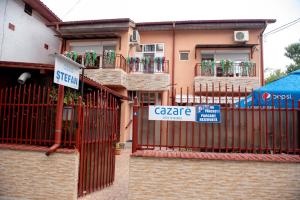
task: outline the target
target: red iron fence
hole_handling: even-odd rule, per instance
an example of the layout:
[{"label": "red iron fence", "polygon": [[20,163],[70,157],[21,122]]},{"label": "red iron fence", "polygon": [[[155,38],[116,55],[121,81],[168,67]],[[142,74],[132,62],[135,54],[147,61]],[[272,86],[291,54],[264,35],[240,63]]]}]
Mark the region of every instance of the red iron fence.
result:
[{"label": "red iron fence", "polygon": [[[108,186],[114,181],[115,158],[114,145],[119,136],[120,129],[119,124],[120,100],[109,91],[104,88],[87,95],[82,99],[81,97],[70,102],[65,102],[63,113],[61,148],[77,148],[80,153],[79,180],[78,181],[78,195],[81,196]],[[55,141],[54,135],[55,131],[56,97],[51,88],[34,85],[26,85],[0,89],[0,144],[12,144],[33,145],[50,147]]]},{"label": "red iron fence", "polygon": [[82,115],[80,118],[83,122],[81,127],[78,128],[82,129],[79,141],[80,141],[79,149],[80,153],[80,160],[79,187],[78,192],[79,196],[96,191],[112,184],[114,180],[115,164],[115,152],[114,145],[120,132],[119,121],[119,101],[116,97],[105,90],[101,90],[88,95],[86,96],[86,104],[82,106]]},{"label": "red iron fence", "polygon": [[[143,100],[147,99],[147,93],[139,99],[135,99],[133,124],[133,152],[139,149],[150,150],[217,152],[246,153],[275,154],[279,153],[294,154],[300,154],[300,112],[299,108],[295,108],[294,100],[292,98],[292,107],[284,106],[279,103],[279,107],[275,107],[273,98],[273,106],[248,106],[242,107],[240,102],[253,92],[245,90],[242,92],[240,87],[231,87],[226,86],[223,93],[219,84],[219,90],[213,92],[205,90],[195,93],[195,89],[191,90],[187,89],[174,90],[173,94],[169,93],[167,101],[157,100],[153,105],[175,105],[194,106],[204,104],[212,105],[217,104],[221,105],[221,123],[206,123],[175,121],[153,121],[148,119],[150,103]],[[231,88],[231,91],[227,91],[227,88]],[[287,106],[287,99],[284,101]],[[209,88],[205,87],[200,86],[200,88]]]}]

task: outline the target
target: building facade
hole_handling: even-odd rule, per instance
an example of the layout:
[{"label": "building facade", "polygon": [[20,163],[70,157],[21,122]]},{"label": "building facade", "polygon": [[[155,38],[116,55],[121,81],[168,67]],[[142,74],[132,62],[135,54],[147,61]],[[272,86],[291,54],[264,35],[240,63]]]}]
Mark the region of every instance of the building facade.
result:
[{"label": "building facade", "polygon": [[[267,25],[276,20],[262,19],[236,20],[202,20],[180,21],[148,22],[136,23],[129,18],[62,22],[50,9],[39,1],[34,0],[14,1],[1,1],[1,16],[0,21],[4,28],[0,36],[1,43],[0,56],[2,74],[11,74],[3,77],[10,85],[23,72],[30,70],[34,77],[52,77],[54,58],[49,56],[55,52],[63,52],[67,56],[88,67],[84,72],[84,76],[88,78],[89,82],[98,83],[108,87],[124,97],[128,97],[129,101],[123,101],[121,108],[121,143],[131,139],[132,121],[132,104],[135,96],[149,104],[179,104],[189,100],[188,93],[200,94],[203,89],[212,92],[220,90],[220,95],[225,92],[226,85],[234,85],[233,91],[237,91],[239,86],[242,91],[247,91],[263,85],[263,50],[262,35]],[[22,64],[26,70],[20,71]],[[183,93],[179,92],[183,87]]]},{"label": "building facade", "polygon": [[[175,104],[182,103],[182,99],[187,93],[186,87],[191,93],[200,93],[203,87],[209,92],[218,91],[221,84],[220,94],[225,93],[224,85],[234,85],[234,91],[237,91],[239,86],[242,91],[249,91],[263,85],[263,52],[262,35],[268,23],[275,23],[275,20],[261,19],[239,20],[203,20],[154,22],[136,23],[129,19],[114,19],[79,21],[51,23],[47,26],[55,27],[62,41],[62,45],[66,55],[86,65],[85,76],[110,88],[129,98],[129,101],[123,101],[121,111],[121,143],[131,139],[132,105],[132,100],[135,96],[150,104]],[[180,88],[184,88],[184,93],[178,95]]]}]

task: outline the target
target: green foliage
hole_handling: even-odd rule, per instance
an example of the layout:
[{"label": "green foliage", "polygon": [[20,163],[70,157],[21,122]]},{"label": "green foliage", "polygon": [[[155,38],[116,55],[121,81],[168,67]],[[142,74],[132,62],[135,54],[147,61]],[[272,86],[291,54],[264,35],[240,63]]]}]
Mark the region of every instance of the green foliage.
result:
[{"label": "green foliage", "polygon": [[287,75],[286,74],[286,73],[282,71],[279,69],[275,71],[276,72],[271,73],[269,77],[265,79],[266,84],[277,80]]},{"label": "green foliage", "polygon": [[300,41],[299,43],[295,43],[291,44],[287,47],[285,48],[286,52],[285,51],[285,56],[291,59],[294,63],[291,64],[287,66],[286,72],[287,74],[299,69],[300,69]]},{"label": "green foliage", "polygon": [[293,63],[287,66],[285,71],[282,71],[279,69],[272,73],[271,74],[268,78],[265,79],[265,82],[268,83],[275,81],[285,76],[290,73],[299,69],[300,69],[300,42],[296,43],[294,43],[285,48],[286,51],[284,55],[289,58],[293,61]]},{"label": "green foliage", "polygon": [[[65,105],[73,102],[74,100],[74,103],[78,103],[78,99],[80,95],[78,92],[79,91],[74,90],[70,88],[65,88],[64,95],[64,103]],[[58,88],[54,86],[51,88],[50,95],[50,96],[53,101],[57,101],[58,97]]]}]

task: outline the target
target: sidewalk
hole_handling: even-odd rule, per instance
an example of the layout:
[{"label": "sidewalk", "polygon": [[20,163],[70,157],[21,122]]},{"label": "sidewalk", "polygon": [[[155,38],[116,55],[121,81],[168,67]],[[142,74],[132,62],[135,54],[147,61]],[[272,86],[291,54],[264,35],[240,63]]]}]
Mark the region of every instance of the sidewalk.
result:
[{"label": "sidewalk", "polygon": [[100,191],[87,195],[83,198],[79,198],[79,200],[127,200],[128,198],[128,191],[129,169],[129,159],[131,151],[131,143],[127,143],[125,149],[121,150],[121,155],[116,155],[116,159],[115,180],[112,186],[106,188]]}]

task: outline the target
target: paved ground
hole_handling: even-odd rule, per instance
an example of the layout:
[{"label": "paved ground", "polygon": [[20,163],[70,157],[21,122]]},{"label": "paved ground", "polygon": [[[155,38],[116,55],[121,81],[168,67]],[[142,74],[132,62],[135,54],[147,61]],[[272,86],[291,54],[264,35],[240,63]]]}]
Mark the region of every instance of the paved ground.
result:
[{"label": "paved ground", "polygon": [[116,158],[115,181],[113,185],[98,192],[95,192],[82,198],[79,199],[82,200],[127,200],[128,198],[128,189],[129,169],[129,159],[131,151],[131,145],[126,143],[126,147],[123,151],[122,149],[121,155],[117,155]]}]

